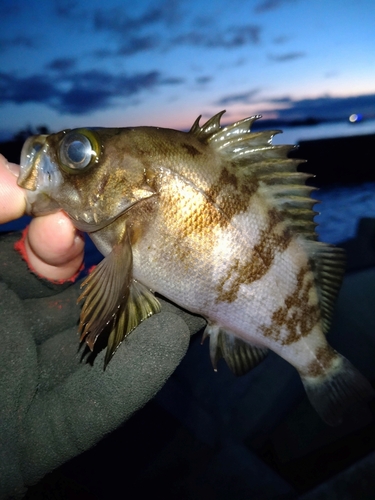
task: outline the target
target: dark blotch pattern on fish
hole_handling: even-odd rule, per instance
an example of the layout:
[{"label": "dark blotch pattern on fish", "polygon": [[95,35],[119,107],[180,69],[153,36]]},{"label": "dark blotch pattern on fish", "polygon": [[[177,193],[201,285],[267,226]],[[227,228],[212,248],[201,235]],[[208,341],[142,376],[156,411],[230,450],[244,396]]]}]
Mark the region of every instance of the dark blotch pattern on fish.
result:
[{"label": "dark blotch pattern on fish", "polygon": [[[186,265],[190,265],[192,257],[195,255],[197,246],[202,246],[207,254],[211,251],[212,246],[214,242],[212,229],[217,226],[221,227],[225,227],[227,221],[219,211],[202,195],[198,195],[195,193],[191,201],[188,196],[186,198],[177,191],[164,191],[161,201],[164,211],[166,219],[166,223],[173,234],[175,240],[174,251],[179,260]],[[196,196],[196,203],[189,204]]]},{"label": "dark blotch pattern on fish", "polygon": [[183,143],[182,146],[187,152],[187,153],[193,157],[197,156],[202,154],[198,149],[191,145],[186,143]]},{"label": "dark blotch pattern on fish", "polygon": [[278,226],[281,221],[280,217],[275,209],[270,209],[267,215],[268,223],[266,227],[262,230],[258,241],[254,246],[249,258],[241,262],[239,259],[235,259],[225,276],[220,280],[217,286],[217,302],[233,302],[236,300],[239,290],[241,284],[248,285],[262,278],[269,270],[274,260],[276,253],[284,251],[288,246],[292,238],[290,231],[285,227],[281,232]]},{"label": "dark blotch pattern on fish", "polygon": [[261,329],[264,335],[272,338],[281,345],[289,345],[310,334],[314,326],[320,321],[321,317],[319,303],[311,304],[309,298],[310,291],[315,287],[312,271],[307,267],[302,267],[297,276],[297,283],[294,291],[285,298],[285,304],[276,310],[272,316],[272,322],[270,326],[265,326]]},{"label": "dark blotch pattern on fish", "polygon": [[315,360],[310,363],[301,373],[305,376],[313,377],[317,377],[322,375],[329,371],[332,366],[333,361],[337,358],[337,353],[327,344],[317,349],[315,353]]},{"label": "dark blotch pattern on fish", "polygon": [[102,196],[105,192],[105,190],[110,179],[109,176],[109,174],[108,173],[99,178],[99,181],[96,187],[96,192],[98,196]]},{"label": "dark blotch pattern on fish", "polygon": [[259,184],[257,178],[242,176],[240,179],[239,176],[232,173],[225,167],[221,170],[219,178],[206,192],[207,196],[212,203],[219,207],[227,219],[228,223],[237,214],[245,212],[249,207],[251,197],[257,192]]}]

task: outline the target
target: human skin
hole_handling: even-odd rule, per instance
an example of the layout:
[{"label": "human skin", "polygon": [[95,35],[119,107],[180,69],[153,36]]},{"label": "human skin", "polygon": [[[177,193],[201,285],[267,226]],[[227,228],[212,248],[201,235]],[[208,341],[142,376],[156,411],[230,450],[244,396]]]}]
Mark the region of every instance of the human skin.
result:
[{"label": "human skin", "polygon": [[[25,240],[25,247],[29,264],[35,272],[41,276],[50,280],[64,281],[74,276],[83,261],[84,243],[83,237],[72,224],[69,218],[62,211],[52,214],[36,218],[31,221]],[[25,214],[26,206],[24,190],[17,185],[17,177],[19,166],[9,162],[0,154],[0,224],[15,220]]]}]

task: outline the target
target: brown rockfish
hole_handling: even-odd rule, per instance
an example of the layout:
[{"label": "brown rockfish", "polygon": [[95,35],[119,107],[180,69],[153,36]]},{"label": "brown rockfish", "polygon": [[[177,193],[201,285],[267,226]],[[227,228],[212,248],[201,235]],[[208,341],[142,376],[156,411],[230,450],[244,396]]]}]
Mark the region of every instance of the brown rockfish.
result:
[{"label": "brown rockfish", "polygon": [[154,127],[75,129],[28,139],[22,151],[19,185],[27,190],[28,213],[40,215],[63,209],[77,228],[88,233],[104,258],[85,281],[81,299],[85,299],[81,314],[80,331],[91,349],[106,324],[110,329],[106,362],[111,358],[120,343],[140,322],[161,308],[152,289],[184,308],[207,319],[204,336],[210,338],[210,354],[214,368],[222,356],[235,374],[243,374],[261,361],[270,349],[286,360],[298,370],[311,403],[328,424],[338,424],[344,411],[354,400],[368,400],[373,394],[371,385],[346,359],[329,346],[326,340],[334,301],[342,280],[345,259],[342,249],[316,241],[312,191],[304,182],[310,175],[296,171],[300,160],[287,158],[290,146],[272,145],[272,138],[278,131],[250,132],[257,115],[225,127],[220,126],[221,112],[201,126],[199,117],[189,132]]}]

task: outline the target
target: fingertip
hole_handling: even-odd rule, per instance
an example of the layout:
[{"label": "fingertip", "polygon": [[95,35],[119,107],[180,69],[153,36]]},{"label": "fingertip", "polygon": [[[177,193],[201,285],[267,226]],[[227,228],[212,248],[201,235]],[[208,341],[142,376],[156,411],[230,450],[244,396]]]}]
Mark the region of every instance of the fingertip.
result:
[{"label": "fingertip", "polygon": [[24,192],[17,184],[17,180],[19,169],[19,165],[8,163],[4,156],[0,155],[0,223],[5,223],[18,218],[25,214],[26,202]]}]

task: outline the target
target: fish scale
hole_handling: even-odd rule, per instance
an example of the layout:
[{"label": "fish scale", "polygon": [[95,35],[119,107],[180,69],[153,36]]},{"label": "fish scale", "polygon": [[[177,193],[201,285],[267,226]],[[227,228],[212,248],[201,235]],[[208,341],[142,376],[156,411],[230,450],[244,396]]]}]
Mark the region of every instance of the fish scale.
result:
[{"label": "fish scale", "polygon": [[[225,127],[220,126],[221,112],[201,126],[199,117],[188,132],[150,127],[115,129],[76,129],[28,139],[23,148],[19,184],[27,190],[28,213],[38,215],[61,209],[69,215],[77,228],[88,233],[105,258],[85,280],[80,300],[84,301],[80,321],[81,338],[93,349],[98,337],[104,329],[109,329],[107,364],[123,340],[143,321],[161,309],[154,290],[189,311],[203,316],[207,321],[204,338],[209,337],[211,358],[214,369],[222,356],[235,374],[242,375],[262,361],[270,349],[292,364],[299,373],[310,401],[322,418],[330,425],[339,423],[344,413],[353,402],[367,400],[374,396],[371,385],[346,359],[330,347],[326,339],[336,296],[339,290],[344,270],[343,250],[316,241],[312,189],[304,183],[310,175],[297,171],[297,165],[303,161],[287,158],[292,146],[272,145],[272,138],[279,131],[251,132],[251,125],[259,116],[250,117]],[[78,141],[82,157],[69,155],[70,150]]]}]

